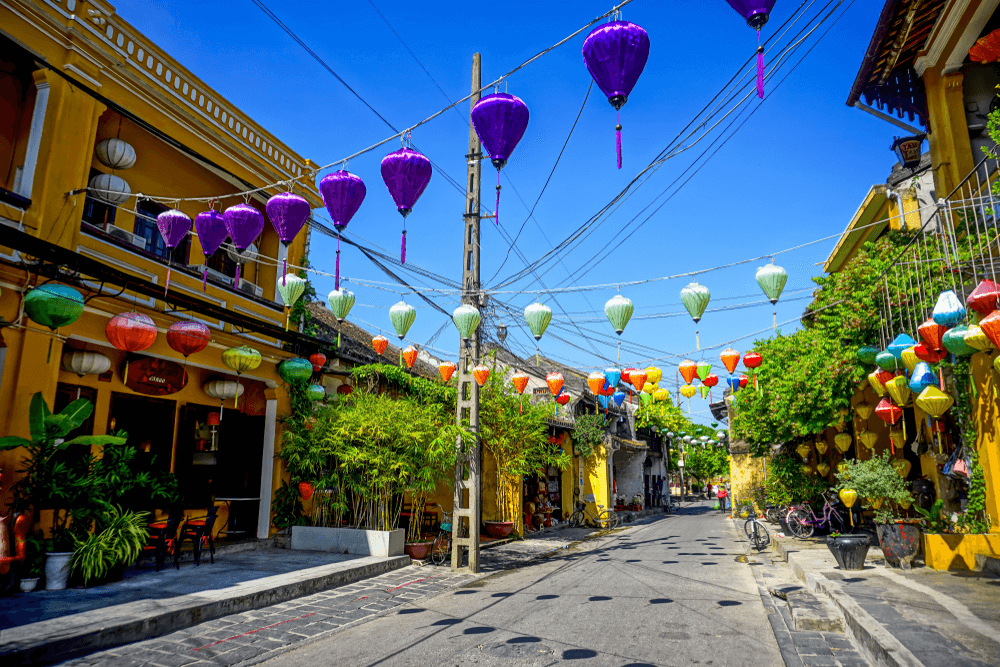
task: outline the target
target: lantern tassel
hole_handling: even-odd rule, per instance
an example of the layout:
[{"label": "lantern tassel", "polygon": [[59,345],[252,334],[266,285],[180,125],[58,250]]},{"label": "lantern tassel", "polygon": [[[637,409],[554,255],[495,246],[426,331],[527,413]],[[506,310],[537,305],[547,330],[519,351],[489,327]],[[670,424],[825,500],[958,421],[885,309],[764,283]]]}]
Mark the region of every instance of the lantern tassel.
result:
[{"label": "lantern tassel", "polygon": [[171,277],[171,268],[172,267],[168,266],[164,290],[164,296],[167,296]]},{"label": "lantern tassel", "polygon": [[285,309],[286,319],[285,327],[285,331],[289,331],[289,323],[290,315],[288,307],[286,305]]},{"label": "lantern tassel", "polygon": [[340,256],[340,236],[338,232],[338,245],[336,257],[335,282],[335,289],[339,291],[339,278]]},{"label": "lantern tassel", "polygon": [[285,286],[286,282],[287,266],[287,257],[283,259],[282,285]]},{"label": "lantern tassel", "polygon": [[207,269],[208,269],[207,264],[207,257],[206,259],[206,266],[204,267],[203,274],[203,292],[207,292],[207,274],[208,276]]},{"label": "lantern tassel", "polygon": [[698,330],[696,328],[696,349],[700,351],[700,334]]},{"label": "lantern tassel", "polygon": [[853,517],[853,510],[852,508],[848,508],[850,523],[852,527],[854,526]]},{"label": "lantern tassel", "polygon": [[761,41],[760,31],[758,30],[757,64],[757,76],[756,80],[757,94],[760,99],[763,99],[764,95],[764,63],[763,54],[764,50]]},{"label": "lantern tassel", "polygon": [[237,264],[233,286],[234,290],[238,289],[240,278],[240,271],[241,265]]},{"label": "lantern tassel", "polygon": [[540,364],[540,354],[539,349],[536,345],[536,367],[541,365]]},{"label": "lantern tassel", "polygon": [[500,181],[500,169],[497,170],[498,176],[498,182],[496,188],[497,195],[496,199],[495,216],[495,222],[498,227],[499,225],[499,217],[500,195],[501,188]]},{"label": "lantern tassel", "polygon": [[617,168],[622,169],[622,158],[621,135],[622,127],[620,123],[620,110],[616,110],[616,141],[617,163]]},{"label": "lantern tassel", "polygon": [[338,333],[337,344],[339,350],[341,343],[341,333],[339,329],[338,330]]},{"label": "lantern tassel", "polygon": [[46,364],[48,364],[51,360],[51,354],[53,343],[52,339],[50,338],[48,349]]},{"label": "lantern tassel", "polygon": [[127,384],[128,376],[129,365],[129,361],[127,353],[126,354],[126,361],[123,380],[123,384]]},{"label": "lantern tassel", "polygon": [[777,332],[776,312],[776,310],[775,308],[773,315],[773,323],[775,332]]},{"label": "lantern tassel", "polygon": [[405,227],[402,232],[401,251],[401,263],[405,265],[406,253],[406,232]]},{"label": "lantern tassel", "polygon": [[691,412],[691,401],[689,397],[689,402],[688,411],[689,415]]},{"label": "lantern tassel", "polygon": [[221,421],[223,416],[224,410],[224,400],[220,402],[220,423]]}]

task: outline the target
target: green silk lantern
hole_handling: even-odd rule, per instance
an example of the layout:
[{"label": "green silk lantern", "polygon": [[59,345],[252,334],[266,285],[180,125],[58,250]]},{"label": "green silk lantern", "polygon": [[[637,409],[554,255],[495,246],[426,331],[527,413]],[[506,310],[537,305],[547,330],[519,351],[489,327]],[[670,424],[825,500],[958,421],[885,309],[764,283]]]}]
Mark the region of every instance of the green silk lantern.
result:
[{"label": "green silk lantern", "polygon": [[703,383],[711,372],[711,364],[705,361],[701,361],[697,363],[696,370],[697,376]]},{"label": "green silk lantern", "polygon": [[891,372],[897,370],[901,364],[891,352],[885,351],[877,353],[876,360],[877,365],[883,370]]},{"label": "green silk lantern", "polygon": [[[609,321],[615,329],[616,334],[620,336],[627,325],[634,311],[634,307],[631,300],[619,294],[617,294],[605,303],[605,312]],[[620,362],[620,355],[621,343],[619,339],[618,350],[618,359]]]},{"label": "green silk lantern", "polygon": [[[526,321],[536,341],[540,340],[552,319],[553,314],[551,308],[536,301],[525,308],[524,315]],[[536,367],[540,362],[540,353],[536,344]]]},{"label": "green silk lantern", "polygon": [[971,355],[977,351],[977,349],[969,345],[966,341],[965,337],[969,327],[964,324],[960,324],[949,329],[943,336],[943,343],[945,348],[951,353],[959,357]]},{"label": "green silk lantern", "polygon": [[289,327],[290,310],[304,293],[307,284],[306,280],[293,273],[287,273],[277,287],[284,303],[286,315],[286,323],[285,330],[287,331]]},{"label": "green silk lantern", "polygon": [[288,384],[295,384],[307,381],[311,378],[313,373],[312,364],[309,360],[301,358],[292,358],[280,362],[277,367],[277,371],[280,377]]},{"label": "green silk lantern", "polygon": [[[330,309],[340,324],[344,321],[355,303],[355,294],[348,290],[342,288],[331,291],[328,296],[328,302]],[[338,333],[337,344],[339,349],[341,342],[341,333],[338,327]]]},{"label": "green silk lantern", "polygon": [[[776,305],[785,286],[787,281],[787,272],[781,267],[774,264],[772,258],[772,264],[757,269],[756,276],[756,280],[772,305]],[[774,314],[774,327],[776,331],[776,308]]]},{"label": "green silk lantern", "polygon": [[225,365],[236,373],[238,377],[237,384],[237,391],[234,402],[234,407],[238,407],[239,394],[242,393],[239,381],[239,377],[245,372],[254,370],[260,366],[262,362],[260,352],[253,348],[243,345],[225,350],[222,354],[222,360]]},{"label": "green silk lantern", "polygon": [[308,387],[307,391],[307,395],[309,399],[315,401],[322,400],[326,395],[325,388],[321,385],[317,384],[313,384]]},{"label": "green silk lantern", "polygon": [[452,319],[462,338],[465,340],[471,339],[479,325],[481,321],[481,316],[479,311],[474,306],[467,304],[462,304],[453,311]]},{"label": "green silk lantern", "polygon": [[[692,318],[696,325],[699,323],[709,303],[711,297],[710,290],[696,282],[692,282],[681,290],[680,294],[682,302]],[[700,337],[699,332],[696,328],[696,347],[700,350]]]},{"label": "green silk lantern", "polygon": [[858,348],[857,354],[860,361],[866,364],[875,364],[877,355],[879,351],[875,346],[863,346]]},{"label": "green silk lantern", "polygon": [[84,299],[77,290],[69,286],[55,283],[48,283],[33,289],[24,296],[23,303],[24,311],[31,320],[52,330],[72,324],[82,315],[84,308]]},{"label": "green silk lantern", "polygon": [[400,340],[402,340],[414,322],[416,317],[416,309],[402,300],[391,307],[389,313],[390,319],[396,333]]}]

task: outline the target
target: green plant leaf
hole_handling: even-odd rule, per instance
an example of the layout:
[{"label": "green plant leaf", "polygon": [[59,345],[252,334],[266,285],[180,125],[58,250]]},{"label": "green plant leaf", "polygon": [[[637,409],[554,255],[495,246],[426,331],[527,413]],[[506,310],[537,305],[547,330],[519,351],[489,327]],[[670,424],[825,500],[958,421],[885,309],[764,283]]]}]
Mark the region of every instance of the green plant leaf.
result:
[{"label": "green plant leaf", "polygon": [[89,400],[81,398],[71,403],[60,412],[59,416],[68,418],[73,425],[70,431],[80,426],[90,417],[94,410],[94,406]]},{"label": "green plant leaf", "polygon": [[71,445],[107,446],[110,445],[123,445],[127,443],[127,437],[123,437],[104,435],[82,435],[63,442],[58,449],[64,449]]},{"label": "green plant leaf", "polygon": [[20,447],[30,447],[34,444],[32,441],[16,436],[6,436],[4,437],[0,437],[0,450],[5,450],[14,449]]},{"label": "green plant leaf", "polygon": [[32,397],[29,408],[29,426],[32,439],[35,443],[40,443],[47,438],[46,427],[46,419],[51,414],[43,398],[42,392],[36,392]]}]

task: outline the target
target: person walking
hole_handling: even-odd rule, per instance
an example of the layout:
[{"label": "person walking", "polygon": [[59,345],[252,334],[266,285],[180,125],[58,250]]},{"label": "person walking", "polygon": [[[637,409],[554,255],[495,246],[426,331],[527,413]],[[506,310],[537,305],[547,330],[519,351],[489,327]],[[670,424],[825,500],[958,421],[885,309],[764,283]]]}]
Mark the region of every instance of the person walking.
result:
[{"label": "person walking", "polygon": [[720,506],[720,510],[724,513],[726,512],[726,508],[728,493],[725,486],[721,485],[718,485],[717,498]]}]

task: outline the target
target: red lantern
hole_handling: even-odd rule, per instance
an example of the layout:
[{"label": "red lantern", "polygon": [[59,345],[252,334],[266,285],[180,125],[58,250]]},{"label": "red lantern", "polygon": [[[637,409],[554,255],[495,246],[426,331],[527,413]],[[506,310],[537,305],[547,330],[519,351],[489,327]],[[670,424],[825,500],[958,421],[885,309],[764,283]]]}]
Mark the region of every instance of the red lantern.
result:
[{"label": "red lantern", "polygon": [[762,362],[762,355],[761,355],[755,351],[750,351],[745,354],[743,358],[744,366],[749,369],[755,369],[761,366]]},{"label": "red lantern", "polygon": [[221,416],[219,412],[210,412],[207,417],[207,425],[212,426],[219,426],[221,423]]},{"label": "red lantern", "polygon": [[989,314],[997,308],[998,300],[998,286],[994,281],[987,279],[983,279],[977,286],[967,297],[967,306],[981,316],[985,316]]},{"label": "red lantern", "polygon": [[402,353],[403,358],[408,368],[412,368],[417,358],[417,351],[415,347],[411,345],[404,349]]},{"label": "red lantern", "polygon": [[571,398],[568,394],[562,393],[555,397],[555,402],[560,405],[565,405],[570,402]]},{"label": "red lantern", "polygon": [[[119,349],[129,353],[141,351],[150,347],[156,339],[157,329],[151,318],[144,314],[136,312],[127,312],[113,316],[106,327],[106,337],[110,343]],[[123,382],[127,384],[129,360],[127,354]]]},{"label": "red lantern", "polygon": [[937,324],[933,319],[929,318],[918,327],[918,333],[922,339],[931,350],[937,351],[943,349],[943,337],[948,328],[942,325]]},{"label": "red lantern", "polygon": [[994,311],[981,319],[979,325],[982,329],[984,333],[994,345],[997,345],[997,341],[1000,340],[1000,312]]},{"label": "red lantern", "polygon": [[378,335],[373,338],[372,341],[373,348],[374,348],[378,355],[382,355],[386,349],[389,343],[388,339],[384,336]]},{"label": "red lantern", "polygon": [[746,387],[749,381],[749,377],[745,374],[741,374],[740,377],[740,388],[742,389]]},{"label": "red lantern", "polygon": [[935,364],[941,361],[947,354],[947,350],[933,350],[925,343],[919,343],[914,347],[914,351],[918,359],[930,364]]},{"label": "red lantern", "polygon": [[456,365],[450,361],[446,361],[439,364],[439,372],[444,382],[448,382],[457,369]]},{"label": "red lantern", "polygon": [[888,424],[892,425],[899,421],[903,414],[901,408],[894,404],[888,397],[884,397],[880,402],[875,409],[875,414]]},{"label": "red lantern", "polygon": [[338,386],[336,390],[337,394],[346,396],[350,395],[353,391],[353,387],[349,385],[343,384]]},{"label": "red lantern", "polygon": [[309,500],[313,495],[314,491],[314,487],[311,483],[307,482],[301,482],[298,486],[299,491],[301,496],[304,500]]},{"label": "red lantern", "polygon": [[171,325],[166,332],[167,343],[172,349],[182,354],[185,358],[190,355],[205,350],[211,339],[210,329],[205,324],[195,321],[180,321]]},{"label": "red lantern", "polygon": [[718,375],[711,373],[703,380],[703,384],[708,387],[711,388],[717,385],[719,381]]},{"label": "red lantern", "polygon": [[631,384],[630,376],[632,372],[636,372],[640,369],[632,368],[627,368],[621,371],[621,381],[627,385]]},{"label": "red lantern", "polygon": [[319,373],[326,364],[327,358],[322,352],[317,352],[309,356],[309,361],[311,362],[314,372]]}]

